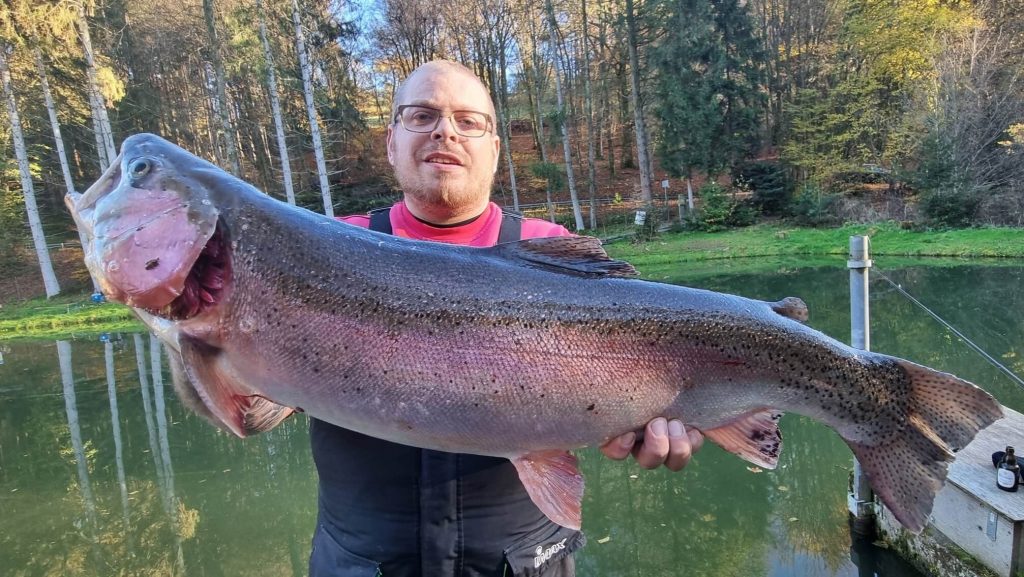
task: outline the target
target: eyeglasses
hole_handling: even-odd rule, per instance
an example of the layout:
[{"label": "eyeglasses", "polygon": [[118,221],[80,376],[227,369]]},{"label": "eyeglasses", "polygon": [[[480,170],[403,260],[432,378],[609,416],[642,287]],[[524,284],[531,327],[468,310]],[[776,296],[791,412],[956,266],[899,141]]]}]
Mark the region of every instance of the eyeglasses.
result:
[{"label": "eyeglasses", "polygon": [[402,105],[397,108],[396,118],[406,130],[417,133],[429,133],[434,131],[439,125],[442,118],[448,118],[457,134],[465,137],[476,138],[481,137],[490,132],[492,125],[491,117],[487,114],[481,112],[464,110],[460,111],[454,111],[446,116],[439,110],[429,107],[414,105]]}]

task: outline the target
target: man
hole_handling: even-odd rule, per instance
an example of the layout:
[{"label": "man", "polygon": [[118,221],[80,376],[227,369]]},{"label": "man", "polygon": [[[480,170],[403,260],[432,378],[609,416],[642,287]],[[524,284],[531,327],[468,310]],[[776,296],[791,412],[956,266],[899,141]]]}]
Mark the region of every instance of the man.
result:
[{"label": "man", "polygon": [[[574,575],[573,552],[585,543],[581,533],[553,524],[532,503],[509,460],[424,450],[375,439],[311,419],[311,446],[320,479],[319,518],[310,561],[310,577],[510,577],[516,575],[562,577]],[[508,216],[488,200],[499,157],[499,140],[495,130],[495,111],[486,88],[469,69],[449,61],[434,61],[418,67],[397,90],[387,137],[388,158],[403,191],[403,200],[388,210],[342,219],[349,223],[409,238],[484,247],[501,241],[544,236],[570,236],[565,228],[540,220]],[[686,432],[681,422],[658,418],[647,425],[642,443],[633,432],[607,442],[600,450],[611,459],[623,459],[632,453],[642,467],[681,469],[704,438],[697,431]]]}]

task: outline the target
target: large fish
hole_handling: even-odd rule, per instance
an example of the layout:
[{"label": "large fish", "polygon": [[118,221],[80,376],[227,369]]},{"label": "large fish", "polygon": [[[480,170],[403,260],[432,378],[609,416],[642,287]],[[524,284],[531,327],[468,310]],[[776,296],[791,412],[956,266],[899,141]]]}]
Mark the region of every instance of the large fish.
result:
[{"label": "large fish", "polygon": [[1002,414],[1000,405],[982,390],[965,381],[898,358],[852,349],[802,324],[807,310],[797,298],[769,303],[724,294],[632,279],[632,266],[609,258],[591,238],[536,239],[479,249],[413,241],[378,234],[276,201],[213,165],[151,134],[128,137],[112,167],[84,195],[70,194],[66,202],[87,239],[86,264],[109,298],[129,305],[170,347],[177,388],[183,399],[213,423],[241,437],[271,428],[295,411],[382,439],[432,449],[510,458],[533,500],[555,523],[579,528],[583,482],[569,449],[598,444],[661,416],[679,419],[722,447],[761,467],[774,468],[782,443],[777,423],[784,410],[808,415],[835,429],[858,457],[877,495],[909,530],[922,530],[955,452]]}]

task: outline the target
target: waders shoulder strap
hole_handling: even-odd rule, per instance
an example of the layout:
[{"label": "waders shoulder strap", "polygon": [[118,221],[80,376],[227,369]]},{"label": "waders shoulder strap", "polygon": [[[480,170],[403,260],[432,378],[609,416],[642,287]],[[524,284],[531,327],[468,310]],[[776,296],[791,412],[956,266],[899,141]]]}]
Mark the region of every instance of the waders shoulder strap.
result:
[{"label": "waders shoulder strap", "polygon": [[[502,218],[497,243],[514,242],[521,239],[522,225],[523,216],[515,212],[502,210]],[[390,214],[391,206],[386,208],[376,209],[369,212],[370,221],[368,229],[386,234],[393,234],[390,218]]]}]

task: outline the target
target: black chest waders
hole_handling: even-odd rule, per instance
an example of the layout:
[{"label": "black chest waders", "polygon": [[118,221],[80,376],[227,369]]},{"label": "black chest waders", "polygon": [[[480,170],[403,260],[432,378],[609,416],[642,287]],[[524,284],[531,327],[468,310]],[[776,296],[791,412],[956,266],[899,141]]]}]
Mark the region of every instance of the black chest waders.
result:
[{"label": "black chest waders", "polygon": [[[541,513],[528,496],[513,465],[507,459],[425,450],[381,440],[310,418],[311,449],[319,477],[318,519],[309,566],[311,577],[574,577],[573,552],[586,544],[584,534],[554,524]],[[522,223],[518,215],[503,213],[498,243],[520,240]],[[370,229],[392,234],[388,208],[370,213]]]}]

